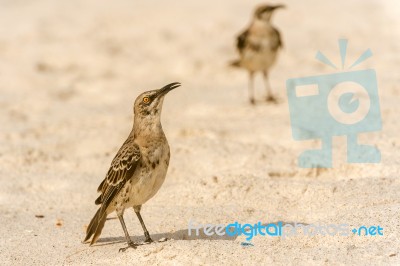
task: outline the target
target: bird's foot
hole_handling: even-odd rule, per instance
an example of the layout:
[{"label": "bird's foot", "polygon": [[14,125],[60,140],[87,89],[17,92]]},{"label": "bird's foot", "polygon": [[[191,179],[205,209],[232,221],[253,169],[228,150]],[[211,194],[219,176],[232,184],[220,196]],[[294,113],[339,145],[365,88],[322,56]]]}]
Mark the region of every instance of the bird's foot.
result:
[{"label": "bird's foot", "polygon": [[128,249],[131,248],[136,249],[137,247],[137,245],[131,241],[132,242],[128,242],[128,246],[123,248],[121,248],[120,247],[119,252],[124,252]]},{"label": "bird's foot", "polygon": [[267,102],[276,103],[278,102],[277,98],[271,95],[268,95],[266,98],[266,100]]},{"label": "bird's foot", "polygon": [[144,242],[144,243],[148,244],[153,243],[155,242],[149,237],[147,237]]},{"label": "bird's foot", "polygon": [[250,103],[251,105],[255,105],[255,99],[254,98],[250,98]]},{"label": "bird's foot", "polygon": [[144,236],[145,236],[145,240],[144,243],[149,244],[149,243],[153,243],[155,241],[152,240],[148,231],[145,231]]}]

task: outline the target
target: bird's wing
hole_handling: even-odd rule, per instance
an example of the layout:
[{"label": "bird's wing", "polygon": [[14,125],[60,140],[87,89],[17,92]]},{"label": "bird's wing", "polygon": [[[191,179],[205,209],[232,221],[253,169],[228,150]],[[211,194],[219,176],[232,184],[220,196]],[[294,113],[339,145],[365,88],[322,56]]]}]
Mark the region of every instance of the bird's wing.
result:
[{"label": "bird's wing", "polygon": [[[248,49],[254,51],[254,52],[258,52],[262,49],[263,45],[263,39],[261,38],[254,37],[250,37],[250,33],[248,29],[243,32],[237,37],[237,48],[241,54],[243,53],[245,49]],[[280,33],[277,29],[273,28],[273,33],[270,38],[270,48],[274,51],[275,51],[279,48],[283,48],[283,45]]]},{"label": "bird's wing", "polygon": [[246,46],[247,41],[249,32],[249,30],[246,30],[239,35],[238,34],[236,46],[239,52],[242,53],[244,49]]},{"label": "bird's wing", "polygon": [[273,28],[273,32],[274,32],[272,40],[272,48],[275,52],[278,48],[283,48],[283,43],[282,41],[280,32],[275,28]]},{"label": "bird's wing", "polygon": [[141,157],[139,146],[134,142],[133,136],[127,139],[120,149],[115,157],[112,162],[109,170],[105,178],[98,188],[98,192],[101,192],[101,194],[96,200],[95,204],[102,204],[101,208],[105,211],[114,198],[122,188],[125,184],[133,175]]},{"label": "bird's wing", "polygon": [[259,52],[262,47],[262,38],[255,37],[250,34],[250,30],[248,29],[243,32],[237,37],[237,48],[240,54],[243,54],[246,50],[250,50],[255,52]]}]

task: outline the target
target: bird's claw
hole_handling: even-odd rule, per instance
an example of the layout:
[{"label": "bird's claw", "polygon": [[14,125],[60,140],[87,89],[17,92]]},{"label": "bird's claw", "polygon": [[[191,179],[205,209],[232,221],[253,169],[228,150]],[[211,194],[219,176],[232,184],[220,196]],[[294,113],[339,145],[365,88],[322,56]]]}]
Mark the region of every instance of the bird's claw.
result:
[{"label": "bird's claw", "polygon": [[254,98],[250,98],[250,104],[255,105],[255,101]]},{"label": "bird's claw", "polygon": [[155,242],[149,237],[145,239],[144,243],[148,244],[153,243]]},{"label": "bird's claw", "polygon": [[149,244],[149,243],[153,243],[154,242],[151,238],[149,232],[146,230],[144,233],[145,239],[144,243]]},{"label": "bird's claw", "polygon": [[119,252],[124,252],[128,249],[131,248],[136,249],[137,247],[137,245],[135,243],[131,242],[129,242],[127,247],[121,248],[120,247]]}]

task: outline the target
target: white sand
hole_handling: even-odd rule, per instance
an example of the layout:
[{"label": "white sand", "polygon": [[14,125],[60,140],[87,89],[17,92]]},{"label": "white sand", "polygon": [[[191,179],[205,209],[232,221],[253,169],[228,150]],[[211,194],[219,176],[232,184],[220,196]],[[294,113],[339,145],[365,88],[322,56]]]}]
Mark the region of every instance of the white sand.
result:
[{"label": "white sand", "polygon": [[[236,57],[233,37],[247,25],[253,8],[259,1],[104,1],[2,0],[0,4],[0,237],[0,264],[27,265],[141,264],[150,265],[224,264],[228,265],[291,264],[295,265],[326,264],[400,264],[400,186],[399,175],[400,151],[399,122],[400,6],[396,0],[285,1],[289,9],[278,11],[273,20],[282,31],[285,47],[271,75],[271,82],[282,102],[276,106],[260,102],[255,108],[247,104],[247,74],[227,67],[227,62]],[[313,59],[318,49],[339,63],[337,38],[349,38],[349,61],[353,60],[369,47],[375,55],[359,68],[375,68],[378,74],[384,129],[380,132],[362,135],[360,141],[376,144],[382,152],[382,163],[377,165],[350,165],[346,163],[344,138],[335,138],[334,169],[316,171],[297,168],[297,156],[307,145],[292,140],[285,87],[288,78],[330,73],[331,69]],[[173,81],[179,81],[184,85],[167,96],[163,113],[163,126],[170,143],[172,156],[166,182],[157,195],[143,207],[142,215],[155,241],[166,236],[172,240],[118,253],[118,249],[124,246],[123,232],[117,219],[107,221],[99,244],[93,247],[81,243],[87,225],[95,212],[96,188],[103,178],[115,153],[131,129],[133,100],[143,90],[157,88]],[[190,218],[202,223],[258,222],[345,223],[352,225],[381,225],[384,229],[384,237],[335,236],[295,237],[284,240],[271,237],[254,237],[252,247],[242,247],[243,236],[230,240],[204,237],[188,238],[187,229]],[[132,210],[127,210],[125,217],[129,231],[136,242],[143,241],[142,230]],[[261,100],[265,93],[259,76],[257,95]]]}]

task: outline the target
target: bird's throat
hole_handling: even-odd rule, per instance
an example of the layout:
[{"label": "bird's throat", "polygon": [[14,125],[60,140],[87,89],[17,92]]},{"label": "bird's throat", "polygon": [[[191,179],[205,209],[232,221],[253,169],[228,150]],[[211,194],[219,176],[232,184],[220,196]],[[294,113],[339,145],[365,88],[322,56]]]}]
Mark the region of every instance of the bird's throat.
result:
[{"label": "bird's throat", "polygon": [[155,118],[156,117],[143,117],[145,118],[135,119],[133,129],[134,134],[135,138],[158,138],[163,137],[165,136],[162,127],[159,117]]}]

